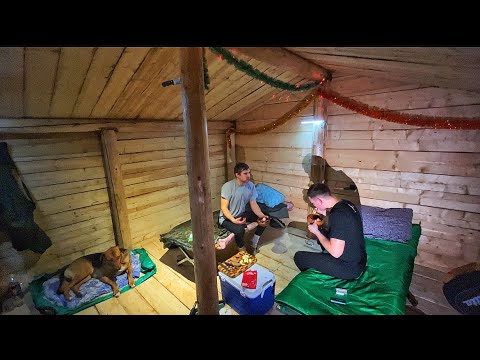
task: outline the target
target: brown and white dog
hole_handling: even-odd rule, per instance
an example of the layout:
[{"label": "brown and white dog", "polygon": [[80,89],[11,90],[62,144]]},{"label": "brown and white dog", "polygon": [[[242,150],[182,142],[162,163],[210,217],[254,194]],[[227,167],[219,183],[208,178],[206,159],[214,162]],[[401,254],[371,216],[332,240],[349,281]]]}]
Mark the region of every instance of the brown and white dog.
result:
[{"label": "brown and white dog", "polygon": [[62,293],[69,302],[71,300],[70,289],[74,292],[77,297],[83,297],[79,290],[81,285],[92,278],[95,278],[111,286],[114,294],[117,298],[120,295],[119,288],[116,282],[116,276],[126,271],[130,287],[135,287],[134,281],[132,273],[133,269],[129,250],[113,246],[104,252],[87,255],[73,261],[63,272],[61,276],[61,283],[57,291],[58,295]]}]

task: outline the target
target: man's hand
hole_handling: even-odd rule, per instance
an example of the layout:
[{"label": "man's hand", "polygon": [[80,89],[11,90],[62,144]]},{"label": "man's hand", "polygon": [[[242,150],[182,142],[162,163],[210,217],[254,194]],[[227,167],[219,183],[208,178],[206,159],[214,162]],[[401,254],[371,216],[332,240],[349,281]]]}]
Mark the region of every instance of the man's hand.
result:
[{"label": "man's hand", "polygon": [[257,222],[260,226],[265,227],[269,224],[269,220],[270,220],[268,216],[264,215],[263,216],[258,218],[257,221]]},{"label": "man's hand", "polygon": [[308,227],[308,229],[311,233],[316,235],[320,234],[320,232],[318,228],[318,225],[314,222],[313,224],[309,224]]},{"label": "man's hand", "polygon": [[238,217],[236,218],[232,221],[234,224],[238,224],[238,225],[242,224],[246,224],[246,218],[242,217]]}]

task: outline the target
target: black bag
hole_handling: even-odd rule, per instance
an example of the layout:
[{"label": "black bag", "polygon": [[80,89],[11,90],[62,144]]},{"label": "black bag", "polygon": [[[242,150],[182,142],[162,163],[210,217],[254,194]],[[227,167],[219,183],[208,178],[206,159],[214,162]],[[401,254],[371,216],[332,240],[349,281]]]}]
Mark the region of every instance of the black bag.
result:
[{"label": "black bag", "polygon": [[447,300],[452,307],[462,314],[467,315],[480,315],[480,271],[474,271],[459,275],[445,284],[443,287],[443,292]]}]

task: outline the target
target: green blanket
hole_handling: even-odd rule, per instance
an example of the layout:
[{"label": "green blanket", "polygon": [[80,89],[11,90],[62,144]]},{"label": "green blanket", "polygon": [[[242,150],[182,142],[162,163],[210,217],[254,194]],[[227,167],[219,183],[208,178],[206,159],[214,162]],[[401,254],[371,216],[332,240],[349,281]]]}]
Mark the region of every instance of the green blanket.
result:
[{"label": "green blanket", "polygon": [[[99,296],[78,306],[71,308],[58,305],[47,298],[44,293],[43,285],[46,281],[59,274],[61,270],[54,273],[44,275],[36,279],[30,283],[29,287],[35,307],[43,313],[48,314],[67,315],[76,313],[84,309],[113,297],[113,293],[111,291],[107,294]],[[140,263],[140,276],[134,280],[136,287],[155,274],[157,270],[155,264],[151,259],[145,249],[139,248],[131,251],[134,255],[138,255],[138,259]],[[127,285],[120,288],[120,294],[132,289]],[[116,282],[121,286],[121,283]]]},{"label": "green blanket", "polygon": [[[335,278],[312,269],[299,273],[276,298],[279,309],[285,313],[298,313],[310,315],[343,314],[376,314],[403,315],[405,311],[405,306],[413,271],[414,261],[421,232],[420,225],[413,224],[412,229],[412,238],[406,243],[366,238],[367,264],[366,270],[358,279],[349,281]],[[345,302],[345,304],[336,303],[331,300]],[[346,295],[341,295],[346,291]]]}]

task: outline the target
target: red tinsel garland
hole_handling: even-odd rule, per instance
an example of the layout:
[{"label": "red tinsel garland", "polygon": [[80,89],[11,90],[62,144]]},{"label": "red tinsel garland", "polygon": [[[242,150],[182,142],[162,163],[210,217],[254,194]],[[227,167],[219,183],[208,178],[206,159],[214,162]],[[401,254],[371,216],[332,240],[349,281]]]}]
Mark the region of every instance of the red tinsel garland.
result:
[{"label": "red tinsel garland", "polygon": [[365,104],[343,96],[332,90],[320,88],[318,90],[319,95],[340,106],[366,116],[391,122],[423,127],[432,127],[436,129],[480,129],[480,118],[450,117],[442,117],[413,114],[407,114],[396,111],[387,110]]}]

